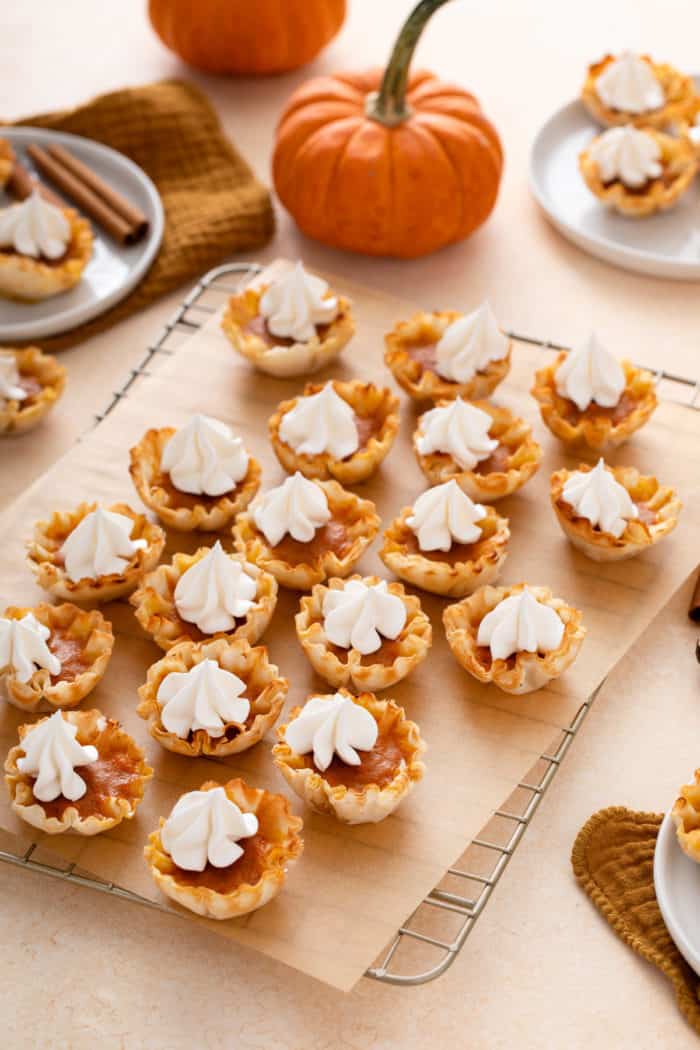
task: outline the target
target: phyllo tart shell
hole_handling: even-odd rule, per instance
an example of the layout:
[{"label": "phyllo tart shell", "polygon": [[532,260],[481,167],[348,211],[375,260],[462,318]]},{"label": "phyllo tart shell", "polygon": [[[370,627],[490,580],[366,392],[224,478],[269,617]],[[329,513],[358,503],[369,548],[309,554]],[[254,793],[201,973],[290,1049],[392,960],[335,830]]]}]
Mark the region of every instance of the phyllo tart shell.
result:
[{"label": "phyllo tart shell", "polygon": [[[187,756],[204,755],[222,757],[247,750],[259,742],[277,720],[281,712],[288,689],[288,681],[280,676],[278,667],[269,661],[266,648],[262,646],[253,648],[243,637],[233,640],[218,638],[212,641],[197,643],[185,641],[171,648],[163,658],[149,668],[146,681],[138,690],[140,701],[137,710],[140,716],[149,721],[149,733],[167,750]],[[213,660],[223,669],[235,675],[245,683],[244,695],[250,702],[250,713],[244,724],[228,723],[221,736],[213,737],[203,729],[193,730],[185,739],[166,729],[161,719],[162,707],[157,695],[163,681],[170,673],[185,673],[202,661]]]},{"label": "phyllo tart shell", "polygon": [[[323,606],[325,597],[329,591],[342,590],[347,581],[334,577],[326,585],[316,584],[309,595],[302,597],[299,611],[295,618],[296,632],[302,647],[315,671],[334,687],[350,686],[360,691],[374,691],[388,688],[407,676],[425,659],[432,643],[432,628],[417,596],[408,594],[400,583],[389,583],[386,591],[402,600],[406,613],[406,623],[395,640],[382,638],[381,648],[374,653],[364,655],[354,648],[345,649],[332,644],[325,634]],[[363,577],[357,574],[347,580],[360,580],[367,586],[374,586],[382,582],[378,576]]]},{"label": "phyllo tart shell", "polygon": [[0,347],[0,354],[9,353],[14,355],[21,382],[25,385],[28,395],[24,400],[0,399],[0,435],[22,433],[35,427],[46,415],[63,393],[66,379],[66,369],[56,361],[54,357],[45,354],[37,347],[32,346],[22,349]]},{"label": "phyllo tart shell", "polygon": [[679,796],[675,802],[672,811],[672,815],[676,828],[676,833],[679,844],[688,857],[697,863],[700,863],[700,768],[694,772],[694,782],[681,786]]},{"label": "phyllo tart shell", "polygon": [[[302,854],[303,841],[300,835],[303,825],[302,819],[292,813],[287,799],[280,795],[248,786],[240,777],[222,784],[212,781],[205,782],[198,790],[207,791],[222,786],[229,799],[245,813],[254,813],[258,821],[258,830],[253,838],[256,845],[255,863],[246,867],[241,864],[247,857],[247,853],[228,868],[207,868],[201,873],[179,869],[163,846],[160,833],[166,819],[161,817],[158,829],[150,834],[144,853],[153,879],[164,894],[189,910],[212,919],[224,920],[249,913],[265,905],[279,893],[285,880],[288,865]],[[241,846],[253,840],[244,839]]]},{"label": "phyllo tart shell", "polygon": [[90,223],[71,208],[63,208],[63,213],[70,225],[71,235],[66,251],[60,260],[48,262],[41,258],[35,258],[11,250],[0,252],[0,295],[12,299],[30,302],[40,301],[66,291],[77,284],[92,255],[93,238]]},{"label": "phyllo tart shell", "polygon": [[11,145],[5,138],[0,138],[0,188],[4,187],[10,178],[14,167],[16,158]]},{"label": "phyllo tart shell", "polygon": [[647,127],[663,128],[675,122],[684,120],[692,109],[696,93],[692,78],[682,73],[669,64],[655,62],[647,55],[640,56],[649,65],[665,96],[665,104],[657,109],[635,114],[610,108],[600,98],[596,89],[596,80],[617,57],[609,53],[599,61],[589,66],[582,91],[582,101],[594,120],[604,126],[614,126],[628,124]]}]

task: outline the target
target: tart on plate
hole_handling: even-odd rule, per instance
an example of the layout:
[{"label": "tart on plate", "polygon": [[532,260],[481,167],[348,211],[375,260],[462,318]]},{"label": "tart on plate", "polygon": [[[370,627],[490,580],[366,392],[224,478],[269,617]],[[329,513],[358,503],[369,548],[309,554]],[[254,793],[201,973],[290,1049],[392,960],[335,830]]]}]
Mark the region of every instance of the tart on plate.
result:
[{"label": "tart on plate", "polygon": [[345,490],[337,481],[310,481],[298,472],[259,498],[249,511],[239,515],[233,530],[236,549],[262,569],[272,574],[282,585],[291,589],[307,590],[330,577],[346,577],[377,534],[380,522],[373,503]]},{"label": "tart on plate", "polygon": [[425,772],[422,757],[425,747],[418,726],[406,718],[404,710],[392,700],[379,699],[370,692],[353,696],[342,687],[335,695],[310,696],[304,706],[292,709],[289,722],[276,730],[280,741],[273,748],[274,761],[291,788],[314,810],[331,815],[348,824],[377,823],[392,813]]},{"label": "tart on plate", "polygon": [[331,292],[325,281],[306,272],[300,261],[292,268],[287,270],[269,284],[245,290],[231,297],[222,320],[222,328],[235,349],[259,370],[276,377],[290,377],[313,373],[333,360],[350,340],[355,331],[350,301]]},{"label": "tart on plate", "polygon": [[68,290],[77,284],[92,255],[93,238],[90,223],[71,208],[58,208],[34,191],[27,199],[0,210],[0,296],[27,302],[43,300]]},{"label": "tart on plate", "polygon": [[217,637],[246,639],[252,645],[261,637],[269,624],[276,605],[278,589],[276,580],[270,573],[261,570],[241,555],[226,553],[218,540],[214,547],[201,547],[194,554],[176,553],[170,563],[160,565],[145,577],[130,600],[139,623],[161,648],[167,651],[180,642],[189,641],[197,642]]},{"label": "tart on plate", "polygon": [[469,400],[483,399],[489,396],[509,371],[512,345],[510,340],[499,328],[487,301],[468,316],[454,311],[419,312],[408,320],[399,322],[385,337],[385,362],[402,388],[416,400],[443,400],[460,396]]},{"label": "tart on plate", "polygon": [[224,920],[249,913],[263,906],[279,893],[286,878],[287,866],[301,855],[303,844],[300,834],[303,824],[301,819],[292,813],[286,797],[248,786],[240,777],[222,784],[207,780],[199,790],[181,795],[167,819],[161,817],[158,829],[150,834],[144,855],[154,881],[166,896],[199,915]]},{"label": "tart on plate", "polygon": [[700,864],[700,769],[694,772],[694,782],[681,786],[679,796],[675,802],[672,811],[672,815],[676,828],[677,839],[684,853],[693,861]]},{"label": "tart on plate", "polygon": [[524,485],[538,469],[542,458],[542,449],[532,436],[531,427],[507,409],[484,402],[467,402],[459,398],[442,402],[420,416],[413,438],[414,449],[419,465],[431,484],[435,485],[454,479],[471,499],[491,503],[509,495]]},{"label": "tart on plate", "polygon": [[50,410],[63,393],[67,372],[51,355],[46,355],[37,347],[28,347],[24,349],[0,348],[0,435],[22,433],[36,426]]},{"label": "tart on plate", "polygon": [[246,450],[241,439],[235,436],[227,424],[197,413],[181,428],[168,427],[148,430],[130,452],[130,474],[141,499],[168,527],[182,531],[218,531],[230,526],[238,513],[245,509],[260,487],[261,465]]},{"label": "tart on plate", "polygon": [[8,607],[0,619],[0,697],[27,712],[73,708],[98,685],[108,666],[114,645],[114,637],[111,625],[98,610],[87,611],[69,603],[54,605],[42,603],[32,608]]},{"label": "tart on plate", "polygon": [[662,128],[684,118],[692,108],[697,93],[692,79],[669,64],[656,62],[649,55],[640,55],[627,51],[617,56],[609,54],[589,67],[582,91],[582,101],[593,118],[600,124],[606,126],[633,124]]},{"label": "tart on plate", "polygon": [[288,473],[299,471],[308,478],[335,479],[345,485],[357,484],[369,478],[377,469],[390,450],[399,428],[399,400],[387,389],[357,380],[345,381],[334,380],[323,384],[307,384],[302,396],[283,401],[269,420],[270,439],[277,458]]},{"label": "tart on plate", "polygon": [[40,586],[56,597],[76,601],[107,602],[131,593],[137,586],[142,576],[158,562],[165,544],[165,535],[160,528],[125,504],[115,504],[107,509],[93,503],[82,503],[72,511],[53,513],[50,519],[38,522],[28,546],[28,558]]},{"label": "tart on plate", "polygon": [[115,720],[109,719],[96,710],[59,711],[32,724],[19,726],[19,743],[11,748],[5,762],[5,776],[14,812],[29,824],[49,834],[72,831],[89,836],[106,831],[134,815],[153,772],[146,762],[143,752]]},{"label": "tart on plate", "polygon": [[662,486],[655,477],[642,475],[634,467],[609,467],[602,458],[595,467],[582,463],[575,472],[562,469],[552,474],[550,493],[552,505],[562,530],[573,545],[591,559],[602,562],[630,558],[646,550],[672,531],[676,526],[682,505],[675,491],[670,486]]},{"label": "tart on plate", "polygon": [[432,643],[432,628],[417,596],[407,594],[400,583],[388,583],[376,576],[354,575],[344,580],[335,578],[314,586],[310,595],[302,597],[295,621],[297,635],[304,651],[315,671],[334,687],[351,686],[361,691],[374,691],[390,687],[411,673],[426,657]]},{"label": "tart on plate", "polygon": [[471,674],[481,682],[494,684],[507,693],[523,694],[540,688],[561,675],[575,660],[585,635],[580,611],[553,595],[549,588],[519,584],[507,587],[484,586],[459,602],[444,609],[443,619],[448,643],[457,661]]},{"label": "tart on plate", "polygon": [[573,451],[588,449],[597,453],[622,444],[651,417],[658,403],[652,374],[624,360],[620,362],[602,345],[594,334],[587,341],[569,353],[561,352],[553,362],[536,372],[532,393],[539,403],[542,419],[553,434]]},{"label": "tart on plate", "polygon": [[384,533],[384,543],[380,556],[389,569],[402,579],[424,590],[447,597],[463,597],[479,587],[496,579],[505,560],[510,534],[508,519],[499,515],[493,507],[474,503],[453,478],[421,493],[412,507],[405,507]]},{"label": "tart on plate", "polygon": [[279,718],[288,688],[288,681],[280,676],[278,667],[269,662],[267,651],[263,646],[252,648],[245,639],[218,639],[200,643],[185,641],[170,649],[163,658],[149,668],[146,681],[139,689],[138,715],[149,721],[150,734],[167,750],[189,756],[208,755],[220,757],[244,751],[257,744]]}]

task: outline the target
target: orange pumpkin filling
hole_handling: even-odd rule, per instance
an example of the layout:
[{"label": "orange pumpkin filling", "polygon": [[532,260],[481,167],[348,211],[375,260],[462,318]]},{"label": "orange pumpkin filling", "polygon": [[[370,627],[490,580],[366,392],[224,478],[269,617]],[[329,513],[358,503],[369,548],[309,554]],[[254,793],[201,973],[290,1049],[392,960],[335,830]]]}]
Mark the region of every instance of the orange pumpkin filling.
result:
[{"label": "orange pumpkin filling", "polygon": [[[657,520],[657,514],[647,503],[640,501],[634,503],[638,513],[637,521],[649,526],[655,524]],[[575,514],[571,505],[561,497],[557,502],[557,506],[567,515],[573,520],[584,520],[588,521],[588,519],[582,519],[581,516]],[[597,533],[603,531],[597,526],[592,526]]]},{"label": "orange pumpkin filling", "polygon": [[372,784],[384,787],[391,783],[396,776],[402,761],[408,760],[401,747],[392,725],[380,731],[374,746],[371,751],[358,751],[361,760],[359,765],[355,766],[348,765],[335,755],[326,771],[319,771],[315,764],[312,753],[301,756],[304,766],[317,772],[332,787],[343,785],[348,788],[363,787]]},{"label": "orange pumpkin filling", "polygon": [[473,543],[465,544],[453,542],[449,551],[434,550],[425,551],[420,548],[418,538],[411,528],[403,521],[397,527],[396,542],[401,545],[406,554],[416,554],[423,558],[443,563],[455,564],[475,561],[479,559],[488,541],[496,529],[487,518],[478,523],[483,529],[481,537]]},{"label": "orange pumpkin filling", "polygon": [[85,656],[84,648],[80,640],[71,637],[59,629],[54,629],[47,643],[50,650],[61,662],[61,669],[59,673],[51,676],[51,683],[55,684],[62,681],[70,682],[77,678],[91,665],[91,661]]},{"label": "orange pumpkin filling", "polygon": [[210,508],[215,507],[224,496],[232,498],[240,485],[236,485],[231,489],[217,496],[211,496],[204,494],[193,494],[184,492],[174,485],[169,473],[161,472],[151,481],[151,488],[160,492],[166,496],[166,505],[172,507],[182,507],[190,509],[200,505]]},{"label": "orange pumpkin filling", "polygon": [[[288,347],[296,344],[299,341],[292,338],[274,336],[269,329],[266,320],[262,315],[259,314],[249,320],[244,327],[243,331],[247,334],[254,336],[260,339],[269,347],[281,346]],[[322,341],[328,332],[331,324],[315,325],[316,335]]]},{"label": "orange pumpkin filling", "polygon": [[330,550],[340,558],[344,557],[352,546],[352,541],[349,535],[346,523],[340,517],[332,517],[329,521],[317,530],[311,540],[306,543],[295,540],[288,534],[275,546],[270,548],[274,556],[292,565],[303,564],[313,564],[322,557],[324,553]]},{"label": "orange pumpkin filling", "polygon": [[261,878],[266,866],[266,857],[269,850],[269,842],[259,834],[238,841],[238,845],[244,850],[243,855],[231,865],[219,868],[207,863],[202,872],[185,870],[173,863],[172,870],[167,872],[180,884],[185,885],[203,887],[222,894],[233,892],[244,884],[256,884]]},{"label": "orange pumpkin filling", "polygon": [[638,401],[624,391],[618,403],[612,407],[605,407],[593,402],[583,411],[579,410],[575,403],[567,398],[557,395],[557,405],[560,415],[573,424],[577,424],[582,418],[593,419],[597,417],[610,419],[613,424],[617,424],[629,416],[636,409]]},{"label": "orange pumpkin filling", "polygon": [[[120,798],[129,801],[138,797],[143,775],[139,768],[139,759],[112,743],[110,725],[92,742],[99,752],[96,762],[77,767],[77,772],[85,782],[87,789],[82,798],[72,801],[61,795],[49,802],[35,800],[43,809],[47,817],[60,819],[67,808],[75,808],[82,818],[93,816],[111,816],[105,804],[108,800]],[[30,782],[33,788],[36,779],[31,777]]]}]

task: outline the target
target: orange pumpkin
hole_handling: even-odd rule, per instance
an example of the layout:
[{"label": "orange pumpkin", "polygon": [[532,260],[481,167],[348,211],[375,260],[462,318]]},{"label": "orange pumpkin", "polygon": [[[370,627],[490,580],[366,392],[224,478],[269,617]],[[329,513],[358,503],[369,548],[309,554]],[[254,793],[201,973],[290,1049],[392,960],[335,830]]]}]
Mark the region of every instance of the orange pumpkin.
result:
[{"label": "orange pumpkin", "polygon": [[153,27],[163,43],[190,65],[207,72],[223,74],[272,74],[292,70],[312,60],[337,33],[345,18],[347,0],[212,0],[149,0],[149,16]]},{"label": "orange pumpkin", "polygon": [[367,254],[406,257],[420,256],[467,237],[485,221],[495,205],[504,160],[499,137],[472,94],[427,72],[409,73],[411,58],[427,19],[447,0],[422,0],[404,24],[385,72],[323,76],[308,81],[293,94],[279,122],[273,159],[273,178],[277,194],[304,233],[326,244]]}]

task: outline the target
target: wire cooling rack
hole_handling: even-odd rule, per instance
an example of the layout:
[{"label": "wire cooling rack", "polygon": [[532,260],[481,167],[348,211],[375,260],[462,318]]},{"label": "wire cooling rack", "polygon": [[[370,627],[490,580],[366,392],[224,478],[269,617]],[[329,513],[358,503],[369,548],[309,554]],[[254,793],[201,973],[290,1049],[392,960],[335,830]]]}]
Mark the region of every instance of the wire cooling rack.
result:
[{"label": "wire cooling rack", "polygon": [[[366,977],[396,985],[418,985],[437,978],[447,970],[465,944],[506,869],[600,690],[596,690],[579,708],[569,725],[559,730],[548,751],[542,755],[458,861],[406,921],[374,964],[366,972]],[[147,376],[159,355],[173,355],[239,287],[263,268],[255,263],[234,263],[212,270],[194,287],[120,389],[114,392],[106,408],[94,418],[96,427],[142,377]],[[111,882],[102,881],[51,855],[45,847],[32,844],[26,849],[0,849],[0,861],[163,911],[163,906],[124,889]],[[700,382],[659,369],[654,375],[660,396],[700,411]],[[551,353],[568,350],[565,346],[508,331],[510,338]]]}]

